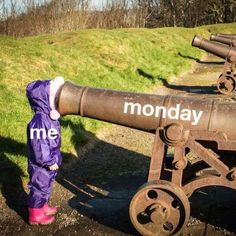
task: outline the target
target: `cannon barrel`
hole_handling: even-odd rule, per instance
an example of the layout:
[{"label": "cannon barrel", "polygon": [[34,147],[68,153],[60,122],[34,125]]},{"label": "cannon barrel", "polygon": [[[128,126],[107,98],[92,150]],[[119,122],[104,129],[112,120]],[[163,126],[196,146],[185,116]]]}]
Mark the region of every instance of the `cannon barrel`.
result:
[{"label": "cannon barrel", "polygon": [[177,123],[187,130],[211,131],[216,132],[221,132],[225,134],[229,140],[236,140],[236,129],[232,128],[232,124],[236,124],[236,103],[228,101],[220,101],[197,99],[190,97],[164,96],[152,94],[134,93],[80,86],[66,81],[59,93],[57,107],[61,115],[70,115],[72,114],[104,121],[129,127],[153,133],[155,133],[158,127],[166,127],[174,123]]},{"label": "cannon barrel", "polygon": [[222,37],[229,38],[236,39],[236,34],[228,34],[218,33],[215,35]]},{"label": "cannon barrel", "polygon": [[236,37],[235,39],[233,38],[229,38],[221,36],[213,35],[211,35],[210,38],[211,41],[214,41],[229,45],[236,46]]},{"label": "cannon barrel", "polygon": [[228,58],[233,58],[234,61],[236,57],[236,49],[229,47],[225,45],[222,45],[218,43],[212,42],[203,38],[199,37],[200,36],[195,36],[192,41],[192,46],[197,47],[213,54],[217,56],[225,59]]}]

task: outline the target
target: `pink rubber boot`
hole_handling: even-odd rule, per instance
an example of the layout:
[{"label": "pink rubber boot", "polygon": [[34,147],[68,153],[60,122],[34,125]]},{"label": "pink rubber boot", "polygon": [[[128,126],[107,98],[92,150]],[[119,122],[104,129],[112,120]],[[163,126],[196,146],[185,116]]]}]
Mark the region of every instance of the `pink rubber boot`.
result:
[{"label": "pink rubber boot", "polygon": [[55,221],[55,217],[53,216],[49,216],[45,215],[44,210],[43,208],[28,208],[29,212],[29,224],[32,225],[46,225],[50,224]]},{"label": "pink rubber boot", "polygon": [[49,216],[51,215],[55,215],[57,212],[57,208],[55,207],[48,207],[50,206],[46,203],[43,207],[44,211],[45,214]]}]

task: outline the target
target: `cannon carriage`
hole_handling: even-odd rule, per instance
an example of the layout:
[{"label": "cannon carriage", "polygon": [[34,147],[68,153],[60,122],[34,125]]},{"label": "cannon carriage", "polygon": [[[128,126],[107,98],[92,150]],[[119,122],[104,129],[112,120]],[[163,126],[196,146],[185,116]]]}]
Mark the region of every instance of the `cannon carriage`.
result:
[{"label": "cannon carriage", "polygon": [[[218,151],[236,151],[236,129],[231,128],[236,122],[236,103],[232,101],[205,99],[198,99],[190,97],[166,96],[151,94],[133,93],[85,87],[68,82],[66,82],[59,92],[57,100],[57,108],[61,115],[76,115],[87,117],[153,133],[155,136],[147,181],[132,198],[129,211],[132,223],[138,232],[145,236],[164,235],[175,235],[180,233],[187,223],[190,215],[190,205],[188,199],[195,190],[207,186],[221,186],[236,189],[236,165],[230,159],[220,155]],[[190,151],[196,154],[198,158],[194,163],[189,162],[188,155]],[[167,151],[170,147],[174,149],[173,159],[167,156]]]}]

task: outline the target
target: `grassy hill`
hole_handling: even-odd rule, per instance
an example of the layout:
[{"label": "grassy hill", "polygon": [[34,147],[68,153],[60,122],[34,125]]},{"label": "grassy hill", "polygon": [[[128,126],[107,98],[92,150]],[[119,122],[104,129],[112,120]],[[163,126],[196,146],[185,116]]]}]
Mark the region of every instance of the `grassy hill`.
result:
[{"label": "grassy hill", "polygon": [[[0,37],[0,145],[0,182],[11,173],[18,171],[22,176],[26,176],[27,159],[26,136],[26,126],[32,116],[25,94],[25,87],[32,80],[53,78],[60,75],[66,79],[82,85],[132,91],[151,91],[156,84],[160,83],[160,78],[169,80],[170,77],[190,69],[194,58],[200,58],[204,54],[201,50],[191,47],[191,41],[194,35],[198,34],[208,38],[211,32],[221,32],[236,33],[236,24],[223,24],[206,26],[192,29],[182,28],[138,29],[98,30],[81,30],[73,32],[16,39],[8,37]],[[75,153],[76,148],[86,142],[86,132],[96,133],[99,128],[103,127],[104,123],[74,116],[62,118],[62,152],[67,153]]]}]

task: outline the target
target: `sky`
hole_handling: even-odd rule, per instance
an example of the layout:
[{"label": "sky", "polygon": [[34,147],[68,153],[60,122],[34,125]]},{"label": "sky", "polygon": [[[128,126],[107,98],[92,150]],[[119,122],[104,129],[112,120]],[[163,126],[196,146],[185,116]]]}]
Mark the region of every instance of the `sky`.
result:
[{"label": "sky", "polygon": [[102,5],[102,2],[105,2],[105,0],[91,0],[91,4],[96,7],[98,7]]},{"label": "sky", "polygon": [[[90,0],[91,2],[91,6],[98,9],[101,8],[101,7],[104,1],[105,2],[107,1],[105,0]],[[23,2],[27,0],[14,0],[14,1],[16,4],[17,8],[22,10],[23,11],[25,10],[23,9],[22,8],[23,4],[24,6]],[[5,3],[7,7],[8,5],[10,9],[10,4],[11,0],[5,0]],[[39,0],[35,0],[36,3],[41,1]],[[1,8],[1,3],[0,6],[0,14],[2,9]],[[0,0],[0,4],[1,2],[1,0]]]}]

